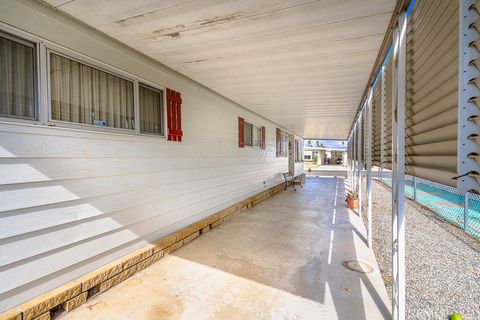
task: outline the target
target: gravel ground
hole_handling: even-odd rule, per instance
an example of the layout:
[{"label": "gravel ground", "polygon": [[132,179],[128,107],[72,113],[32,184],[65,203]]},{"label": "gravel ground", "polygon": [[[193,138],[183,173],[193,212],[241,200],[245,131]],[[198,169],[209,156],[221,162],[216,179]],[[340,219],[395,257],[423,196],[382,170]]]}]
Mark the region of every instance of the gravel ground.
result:
[{"label": "gravel ground", "polygon": [[[446,319],[454,312],[460,313],[467,320],[480,320],[480,240],[468,235],[460,229],[443,220],[428,209],[410,200],[406,200],[406,276],[407,288],[406,299],[407,319]],[[390,188],[375,180],[372,188],[373,198],[373,241],[374,251],[388,292],[391,298],[391,195]]]}]

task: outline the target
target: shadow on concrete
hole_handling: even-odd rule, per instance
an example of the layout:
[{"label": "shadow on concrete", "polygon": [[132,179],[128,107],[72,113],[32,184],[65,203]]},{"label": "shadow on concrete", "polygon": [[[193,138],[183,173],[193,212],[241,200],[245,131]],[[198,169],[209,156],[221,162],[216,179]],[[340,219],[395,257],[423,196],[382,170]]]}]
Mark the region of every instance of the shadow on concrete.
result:
[{"label": "shadow on concrete", "polygon": [[[349,270],[341,266],[344,260],[358,260],[374,264],[373,254],[366,246],[364,231],[359,225],[361,218],[351,213],[346,207],[344,200],[344,179],[324,178],[308,178],[306,186],[296,192],[287,190],[238,216],[173,254],[183,259],[195,262],[311,300],[330,308],[329,304],[333,303],[332,318],[356,320],[378,318],[391,319],[387,296],[379,273],[374,275],[376,283],[372,283],[372,276]],[[379,285],[383,290],[383,294],[379,293]]]}]

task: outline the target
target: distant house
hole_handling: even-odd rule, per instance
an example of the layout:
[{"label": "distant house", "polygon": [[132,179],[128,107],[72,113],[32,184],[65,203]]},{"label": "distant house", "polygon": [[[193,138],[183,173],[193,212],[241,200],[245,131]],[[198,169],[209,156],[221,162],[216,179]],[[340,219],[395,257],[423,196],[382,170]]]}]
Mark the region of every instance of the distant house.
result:
[{"label": "distant house", "polygon": [[338,158],[345,158],[346,152],[345,145],[345,141],[331,140],[306,140],[304,147],[304,161],[310,163],[315,163],[319,165],[328,164],[335,164]]}]

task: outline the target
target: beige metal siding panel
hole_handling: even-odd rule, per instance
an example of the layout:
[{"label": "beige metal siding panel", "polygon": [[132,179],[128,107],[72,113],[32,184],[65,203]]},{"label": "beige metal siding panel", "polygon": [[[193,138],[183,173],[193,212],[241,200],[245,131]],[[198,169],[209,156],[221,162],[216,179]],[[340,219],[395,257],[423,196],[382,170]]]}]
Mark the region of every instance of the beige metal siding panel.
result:
[{"label": "beige metal siding panel", "polygon": [[446,111],[451,110],[451,106],[457,102],[457,91],[455,91],[427,106],[422,109],[416,108],[420,104],[412,105],[409,111],[410,115],[409,119],[406,119],[406,124],[407,126],[411,124],[420,122],[423,119],[427,119],[439,113],[442,113]]},{"label": "beige metal siding panel", "polygon": [[432,156],[415,156],[409,157],[407,162],[407,166],[414,167],[427,167],[438,170],[443,170],[444,165],[451,166],[456,164],[456,155],[448,156],[444,156],[442,162],[438,162],[438,157],[434,155]]},{"label": "beige metal siding panel", "polygon": [[368,135],[367,128],[367,118],[368,120],[367,111],[367,107],[366,109],[365,107],[364,112],[362,119],[362,162],[364,165],[365,166],[366,165],[367,151],[367,133]]},{"label": "beige metal siding panel", "polygon": [[[408,135],[407,139],[412,136],[415,136],[419,134],[426,133],[443,128],[446,130],[451,131],[448,135],[451,139],[456,140],[456,122],[452,124],[452,118],[456,117],[455,109],[451,109],[444,112],[418,122],[410,121],[410,125],[407,127],[406,131]],[[442,137],[448,134],[443,134],[439,136],[430,135],[433,141],[442,141]]]},{"label": "beige metal siding panel", "polygon": [[386,84],[385,90],[386,100],[385,110],[384,111],[386,116],[385,129],[386,145],[382,146],[386,155],[385,168],[390,169],[392,168],[391,152],[392,146],[392,84],[393,60],[391,57],[387,62],[385,70]]},{"label": "beige metal siding panel", "polygon": [[372,109],[372,123],[373,127],[372,132],[372,157],[374,166],[380,166],[381,160],[381,102],[382,82],[379,78],[375,87],[374,88],[373,97],[372,104],[373,102]]},{"label": "beige metal siding panel", "polygon": [[457,124],[450,124],[450,125],[438,128],[433,130],[427,131],[417,134],[410,134],[406,139],[406,143],[410,146],[416,146],[429,143],[434,140],[443,141],[456,141],[457,131]]},{"label": "beige metal siding panel", "polygon": [[364,123],[365,115],[362,115],[362,117],[360,122],[361,128],[362,126],[361,133],[361,153],[360,151],[361,162],[364,163],[365,161],[365,157],[364,153],[365,149],[365,128]]},{"label": "beige metal siding panel", "polygon": [[407,79],[406,84],[407,94],[406,117],[406,167],[407,173],[434,181],[455,186],[456,167],[457,137],[458,97],[458,1],[442,0],[424,0],[416,3],[409,20],[407,32]]},{"label": "beige metal siding panel", "polygon": [[418,177],[424,177],[429,180],[429,177],[435,177],[435,182],[441,183],[447,185],[451,185],[451,176],[449,172],[442,170],[436,170],[432,168],[426,167],[412,166],[406,165],[407,172],[411,175]]}]

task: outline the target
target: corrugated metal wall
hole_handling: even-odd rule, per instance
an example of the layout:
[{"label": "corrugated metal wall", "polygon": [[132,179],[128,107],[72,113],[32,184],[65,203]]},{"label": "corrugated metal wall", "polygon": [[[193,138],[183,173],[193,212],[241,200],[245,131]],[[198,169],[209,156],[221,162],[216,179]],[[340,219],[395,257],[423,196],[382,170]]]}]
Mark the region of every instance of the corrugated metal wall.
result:
[{"label": "corrugated metal wall", "polygon": [[392,92],[393,78],[392,80],[393,72],[393,58],[391,57],[387,62],[384,70],[385,74],[385,88],[384,92],[385,96],[385,105],[384,109],[385,117],[385,143],[382,147],[385,155],[385,162],[384,164],[385,168],[390,169],[392,168]]},{"label": "corrugated metal wall", "polygon": [[380,166],[381,162],[381,121],[382,113],[381,115],[382,82],[380,78],[377,82],[374,88],[373,94],[372,105],[372,161],[374,166]]},{"label": "corrugated metal wall", "polygon": [[365,136],[366,138],[365,131],[365,127],[364,123],[365,119],[365,115],[363,112],[359,121],[359,137],[360,141],[359,145],[359,159],[362,165],[361,169],[364,169],[365,163]]},{"label": "corrugated metal wall", "polygon": [[457,160],[458,76],[459,64],[458,60],[459,24],[458,1],[444,0],[418,0],[409,18],[407,33],[407,60],[406,87],[407,91],[406,114],[406,170],[408,174],[453,186],[457,185],[452,178],[456,176]]},{"label": "corrugated metal wall", "polygon": [[362,118],[362,136],[363,134],[362,141],[362,154],[363,158],[362,161],[364,165],[364,168],[366,168],[367,155],[368,133],[368,114],[367,107],[365,107]]},{"label": "corrugated metal wall", "polygon": [[352,159],[354,161],[356,161],[357,157],[356,152],[356,130],[355,125],[352,129],[351,147]]}]

